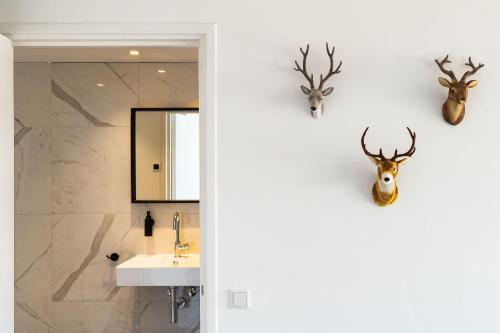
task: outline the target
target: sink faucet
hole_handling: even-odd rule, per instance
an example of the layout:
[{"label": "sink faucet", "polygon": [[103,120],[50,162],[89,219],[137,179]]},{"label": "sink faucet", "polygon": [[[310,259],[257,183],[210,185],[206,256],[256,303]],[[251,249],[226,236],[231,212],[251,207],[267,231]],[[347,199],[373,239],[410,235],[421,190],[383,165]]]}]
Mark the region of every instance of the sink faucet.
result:
[{"label": "sink faucet", "polygon": [[188,250],[189,248],[189,243],[181,243],[180,240],[180,216],[178,212],[175,212],[173,218],[173,229],[174,229],[176,233],[176,237],[174,253],[175,257],[178,257],[177,251],[180,250]]}]

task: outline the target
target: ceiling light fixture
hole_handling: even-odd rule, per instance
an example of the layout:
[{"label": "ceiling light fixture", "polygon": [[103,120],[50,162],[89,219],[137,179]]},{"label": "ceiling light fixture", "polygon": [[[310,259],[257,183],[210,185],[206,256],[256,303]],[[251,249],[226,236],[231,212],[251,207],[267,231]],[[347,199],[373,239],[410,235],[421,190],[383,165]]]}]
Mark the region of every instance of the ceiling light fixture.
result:
[{"label": "ceiling light fixture", "polygon": [[140,52],[137,50],[130,50],[129,53],[131,56],[136,56],[140,55]]},{"label": "ceiling light fixture", "polygon": [[166,70],[164,69],[158,69],[157,72],[162,74],[166,73]]},{"label": "ceiling light fixture", "polygon": [[102,83],[97,83],[97,86],[100,87],[104,87],[104,84]]}]

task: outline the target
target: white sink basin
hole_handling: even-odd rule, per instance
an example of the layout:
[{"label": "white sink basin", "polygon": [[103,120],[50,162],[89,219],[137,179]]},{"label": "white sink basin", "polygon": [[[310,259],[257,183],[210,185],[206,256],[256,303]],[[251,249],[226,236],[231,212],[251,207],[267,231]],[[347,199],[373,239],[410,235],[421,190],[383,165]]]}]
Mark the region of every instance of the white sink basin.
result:
[{"label": "white sink basin", "polygon": [[200,286],[200,257],[196,254],[184,255],[175,259],[173,254],[166,254],[164,255],[139,255],[117,266],[116,271],[117,286]]}]

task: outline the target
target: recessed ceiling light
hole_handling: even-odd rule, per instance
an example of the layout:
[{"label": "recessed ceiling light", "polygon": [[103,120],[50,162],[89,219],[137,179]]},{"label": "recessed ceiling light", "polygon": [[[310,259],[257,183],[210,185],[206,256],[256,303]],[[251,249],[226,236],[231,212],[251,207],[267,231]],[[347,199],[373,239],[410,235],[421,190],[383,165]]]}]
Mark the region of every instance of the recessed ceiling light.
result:
[{"label": "recessed ceiling light", "polygon": [[104,87],[104,84],[102,83],[97,83],[97,86],[100,87]]},{"label": "recessed ceiling light", "polygon": [[166,70],[164,69],[158,69],[157,72],[162,74],[166,73]]},{"label": "recessed ceiling light", "polygon": [[129,53],[131,56],[136,56],[140,55],[140,52],[137,50],[130,50]]}]

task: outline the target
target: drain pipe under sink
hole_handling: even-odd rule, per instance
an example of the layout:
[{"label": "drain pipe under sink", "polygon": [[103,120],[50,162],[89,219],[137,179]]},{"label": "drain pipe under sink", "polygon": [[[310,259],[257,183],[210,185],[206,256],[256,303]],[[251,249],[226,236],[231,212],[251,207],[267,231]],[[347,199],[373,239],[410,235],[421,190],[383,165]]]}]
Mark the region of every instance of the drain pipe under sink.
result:
[{"label": "drain pipe under sink", "polygon": [[178,309],[184,307],[186,304],[186,299],[183,297],[178,297],[177,299],[177,287],[173,286],[170,286],[168,290],[168,294],[170,298],[170,306],[171,312],[170,319],[170,323],[177,323],[178,319]]}]

